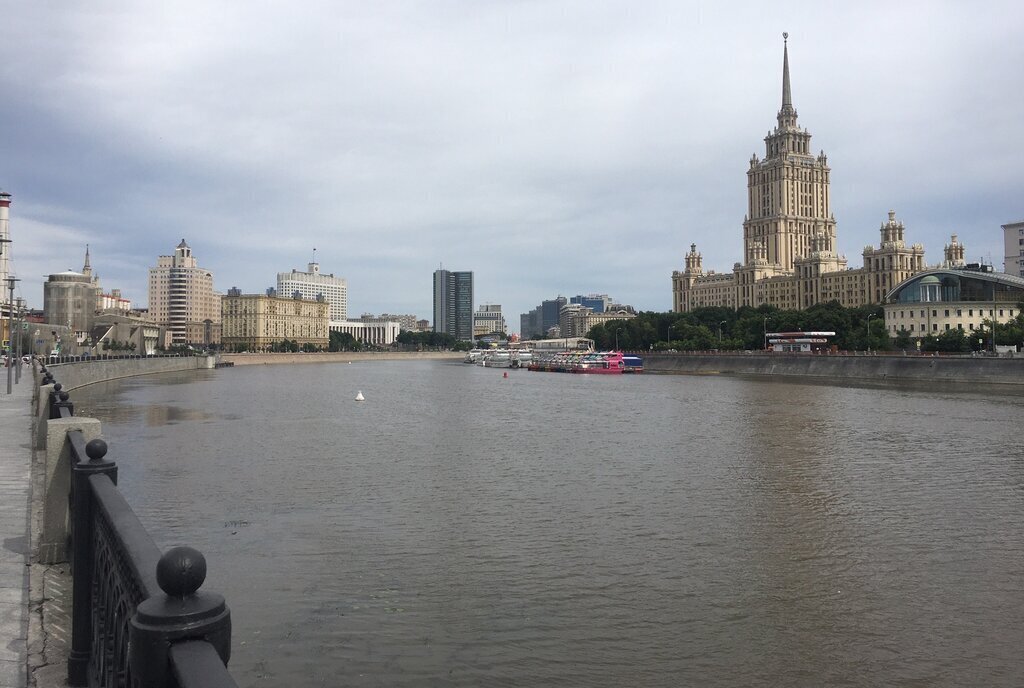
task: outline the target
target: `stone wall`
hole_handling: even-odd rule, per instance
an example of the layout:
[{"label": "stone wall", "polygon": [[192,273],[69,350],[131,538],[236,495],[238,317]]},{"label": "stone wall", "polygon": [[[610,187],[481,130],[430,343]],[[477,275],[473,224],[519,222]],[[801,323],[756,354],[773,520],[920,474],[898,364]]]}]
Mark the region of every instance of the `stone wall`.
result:
[{"label": "stone wall", "polygon": [[870,380],[912,380],[1024,385],[1024,357],[1005,358],[985,357],[951,357],[907,355],[827,355],[763,353],[747,354],[643,354],[645,372],[658,373],[699,374],[771,375]]},{"label": "stone wall", "polygon": [[212,368],[216,359],[212,356],[183,356],[181,357],[146,357],[78,362],[59,364],[47,364],[47,368],[53,373],[54,378],[67,391],[98,382],[135,376],[169,372]]}]

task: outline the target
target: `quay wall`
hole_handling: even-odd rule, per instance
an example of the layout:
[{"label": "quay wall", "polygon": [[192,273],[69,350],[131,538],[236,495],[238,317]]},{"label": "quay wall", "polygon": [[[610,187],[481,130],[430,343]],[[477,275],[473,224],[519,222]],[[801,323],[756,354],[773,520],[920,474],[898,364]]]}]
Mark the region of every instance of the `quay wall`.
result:
[{"label": "quay wall", "polygon": [[214,368],[215,356],[182,356],[180,357],[147,357],[84,361],[59,364],[47,364],[47,368],[53,372],[54,377],[62,386],[67,391],[99,382],[129,377],[152,374]]},{"label": "quay wall", "polygon": [[220,354],[219,361],[240,365],[298,364],[309,363],[343,363],[351,361],[386,360],[452,359],[461,360],[465,357],[465,352],[439,351],[427,352],[329,352],[307,353],[272,353]]},{"label": "quay wall", "polygon": [[985,357],[946,357],[886,355],[828,355],[765,353],[748,354],[693,354],[643,353],[645,372],[671,374],[771,375],[868,380],[907,380],[1024,385],[1024,357],[1005,358]]}]

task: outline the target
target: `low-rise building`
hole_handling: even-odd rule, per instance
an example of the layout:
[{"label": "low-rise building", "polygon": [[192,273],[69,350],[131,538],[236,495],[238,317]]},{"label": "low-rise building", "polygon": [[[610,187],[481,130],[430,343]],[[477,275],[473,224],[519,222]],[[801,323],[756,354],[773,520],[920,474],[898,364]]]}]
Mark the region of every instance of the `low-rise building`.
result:
[{"label": "low-rise building", "polygon": [[221,317],[223,346],[225,350],[265,351],[283,341],[296,341],[300,347],[309,344],[319,348],[327,348],[329,341],[329,305],[324,299],[316,300],[283,297],[264,294],[243,294],[236,288],[232,288],[222,299]]},{"label": "low-rise building", "polygon": [[895,337],[904,331],[914,338],[940,335],[948,330],[958,329],[969,335],[972,331],[988,329],[992,322],[1004,324],[1020,315],[1020,303],[1024,301],[1024,278],[992,271],[990,266],[974,264],[955,268],[937,268],[920,273],[901,283],[887,295],[884,307],[885,326],[890,337]]},{"label": "low-rise building", "polygon": [[380,346],[389,346],[395,342],[401,330],[399,323],[395,321],[373,318],[368,320],[350,321],[332,321],[329,326],[331,331],[350,334],[355,340],[360,341],[365,345]]}]

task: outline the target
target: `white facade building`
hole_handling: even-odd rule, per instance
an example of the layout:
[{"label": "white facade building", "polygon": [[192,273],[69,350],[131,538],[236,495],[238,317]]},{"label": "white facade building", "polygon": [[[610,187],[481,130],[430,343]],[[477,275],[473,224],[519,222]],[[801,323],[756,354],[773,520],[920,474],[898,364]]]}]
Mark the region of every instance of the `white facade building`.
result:
[{"label": "white facade building", "polygon": [[1001,225],[1004,233],[1004,273],[1024,278],[1024,221]]},{"label": "white facade building", "polygon": [[400,324],[395,321],[361,320],[359,321],[331,321],[329,325],[330,331],[350,334],[356,340],[370,345],[381,346],[389,346],[395,342],[400,332]]},{"label": "white facade building", "polygon": [[280,272],[277,276],[277,295],[286,298],[293,298],[297,291],[302,299],[315,300],[322,295],[329,305],[329,315],[331,322],[344,321],[348,319],[347,281],[341,277],[335,277],[333,273],[329,274],[321,274],[318,262],[308,263],[306,272],[295,270],[288,272]]}]

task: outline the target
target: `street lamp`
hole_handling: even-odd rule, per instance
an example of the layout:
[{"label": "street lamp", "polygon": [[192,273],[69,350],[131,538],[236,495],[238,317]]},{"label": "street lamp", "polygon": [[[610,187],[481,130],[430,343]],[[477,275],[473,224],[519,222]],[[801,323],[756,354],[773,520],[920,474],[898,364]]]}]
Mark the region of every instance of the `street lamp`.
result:
[{"label": "street lamp", "polygon": [[671,331],[674,327],[674,323],[670,323],[668,326],[667,338],[667,342],[669,346],[670,349],[671,347]]},{"label": "street lamp", "polygon": [[719,332],[719,339],[720,347],[721,347],[723,335],[722,334],[722,326],[728,322],[726,321],[721,321],[719,324],[718,328]]},{"label": "street lamp", "polygon": [[26,326],[23,322],[24,320],[24,313],[25,301],[21,296],[16,299],[16,304],[18,316],[17,331],[17,339],[12,341],[12,348],[15,355],[15,362],[17,366],[15,373],[15,384],[20,384],[23,349],[23,331]]},{"label": "street lamp", "polygon": [[770,318],[766,316],[763,321],[764,335],[764,347],[763,345],[764,350],[767,350],[767,323]]},{"label": "street lamp", "polygon": [[875,313],[872,313],[867,315],[866,328],[867,344],[866,348],[870,351],[870,322],[873,317],[875,317]]},{"label": "street lamp", "polygon": [[[9,295],[8,306],[8,325],[9,343],[13,340],[14,332],[14,319],[13,315],[14,305],[14,294],[15,283],[21,279],[9,275],[6,279],[8,286]],[[7,394],[12,394],[13,347],[9,347],[8,355],[7,376]]]},{"label": "street lamp", "polygon": [[619,332],[622,332],[621,328],[617,328],[615,332],[615,350],[618,351],[619,349],[619,342],[618,338]]}]

